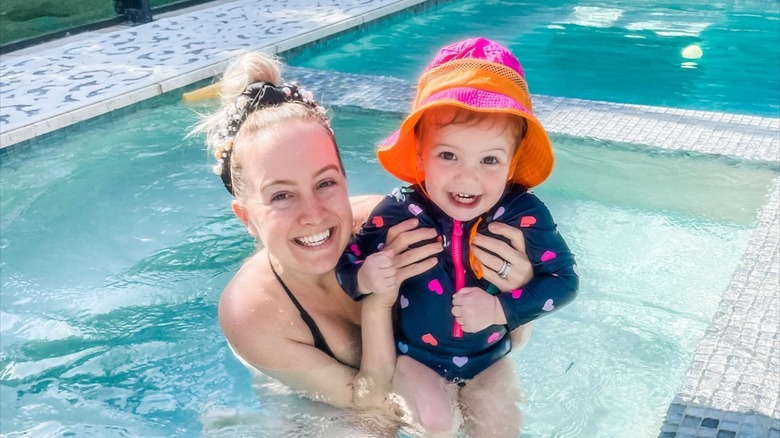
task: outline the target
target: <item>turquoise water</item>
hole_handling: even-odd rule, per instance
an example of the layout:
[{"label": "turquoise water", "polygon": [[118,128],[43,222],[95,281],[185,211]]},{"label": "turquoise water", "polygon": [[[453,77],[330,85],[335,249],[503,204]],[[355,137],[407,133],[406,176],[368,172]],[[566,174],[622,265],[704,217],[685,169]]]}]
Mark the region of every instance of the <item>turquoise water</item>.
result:
[{"label": "turquoise water", "polygon": [[[413,16],[404,15],[372,28],[370,32],[344,36],[325,49],[315,48],[289,60],[295,65],[373,75],[385,75],[411,80],[416,78],[440,46],[466,37],[481,35],[500,41],[511,49],[523,64],[532,93],[597,100],[780,117],[780,5],[777,0],[714,1],[587,0],[583,1],[462,0],[449,2]],[[696,45],[702,52],[697,60],[683,57],[683,49]]]},{"label": "turquoise water", "polygon": [[[192,110],[166,98],[161,106],[102,121],[47,139],[44,145],[18,149],[0,161],[0,298],[0,432],[6,436],[253,436],[267,437],[344,436],[366,421],[300,399],[267,382],[253,386],[249,374],[231,355],[217,325],[216,308],[220,291],[255,246],[229,209],[230,198],[210,170],[211,160],[198,139],[181,138],[195,120]],[[712,158],[692,158],[555,135],[558,163],[552,178],[536,192],[550,207],[578,260],[582,276],[581,296],[569,307],[540,321],[528,348],[514,355],[527,396],[525,437],[656,437],[668,406],[747,243],[774,171]],[[387,192],[395,183],[378,168],[372,146],[398,123],[399,115],[335,107],[335,123],[353,193]]]}]

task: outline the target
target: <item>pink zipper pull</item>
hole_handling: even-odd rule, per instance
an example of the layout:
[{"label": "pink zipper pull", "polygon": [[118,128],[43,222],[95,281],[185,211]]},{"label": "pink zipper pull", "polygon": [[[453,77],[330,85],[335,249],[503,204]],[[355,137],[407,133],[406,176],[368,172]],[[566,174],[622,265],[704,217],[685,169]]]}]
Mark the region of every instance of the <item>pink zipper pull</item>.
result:
[{"label": "pink zipper pull", "polygon": [[[465,273],[462,261],[462,245],[461,236],[463,235],[462,224],[459,220],[453,220],[453,226],[451,246],[451,251],[455,272],[455,294],[465,286]],[[456,320],[453,327],[453,337],[458,338],[463,337],[463,330],[461,326]]]}]

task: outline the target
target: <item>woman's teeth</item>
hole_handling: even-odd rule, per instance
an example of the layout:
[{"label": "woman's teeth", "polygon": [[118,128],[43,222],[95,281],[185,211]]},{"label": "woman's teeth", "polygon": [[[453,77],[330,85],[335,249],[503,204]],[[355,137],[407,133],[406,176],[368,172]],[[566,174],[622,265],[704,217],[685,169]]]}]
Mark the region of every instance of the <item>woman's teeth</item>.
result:
[{"label": "woman's teeth", "polygon": [[298,243],[305,246],[310,247],[318,246],[325,242],[329,238],[331,234],[330,228],[320,233],[309,236],[306,236],[293,239]]},{"label": "woman's teeth", "polygon": [[463,203],[468,204],[472,203],[476,201],[477,197],[473,195],[464,194],[460,193],[454,193],[453,195],[456,201]]}]

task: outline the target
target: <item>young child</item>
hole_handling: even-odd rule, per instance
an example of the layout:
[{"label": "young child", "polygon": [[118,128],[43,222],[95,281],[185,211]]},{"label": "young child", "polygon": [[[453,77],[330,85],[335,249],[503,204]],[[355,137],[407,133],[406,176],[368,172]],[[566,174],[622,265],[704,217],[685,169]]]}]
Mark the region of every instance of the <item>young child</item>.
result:
[{"label": "young child", "polygon": [[[420,227],[435,227],[445,249],[438,257],[438,266],[400,284],[396,330],[397,352],[423,363],[452,383],[471,379],[511,351],[510,332],[518,327],[560,308],[575,299],[578,282],[575,261],[545,205],[528,190],[544,182],[553,168],[553,154],[548,136],[532,112],[530,97],[521,64],[505,47],[484,38],[472,38],[442,48],[420,78],[412,112],[378,150],[379,161],[388,172],[413,186],[396,189],[375,208],[353,243],[349,245],[337,268],[339,283],[355,300],[366,294],[395,290],[393,255],[382,251],[389,227],[416,216]],[[511,267],[506,261],[494,267],[481,266],[471,255],[471,244],[477,232],[497,237],[486,229],[493,220],[521,228],[534,273],[533,279],[520,289],[500,291],[482,277],[483,269],[492,269],[505,279]]]}]

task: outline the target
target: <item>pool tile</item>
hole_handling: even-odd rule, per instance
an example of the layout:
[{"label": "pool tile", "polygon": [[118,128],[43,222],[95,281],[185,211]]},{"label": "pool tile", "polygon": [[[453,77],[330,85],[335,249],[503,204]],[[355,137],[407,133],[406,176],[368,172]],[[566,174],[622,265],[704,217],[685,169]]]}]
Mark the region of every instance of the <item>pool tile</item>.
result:
[{"label": "pool tile", "polygon": [[719,420],[714,418],[704,418],[701,423],[701,427],[706,428],[717,428],[719,424]]},{"label": "pool tile", "polygon": [[682,429],[688,427],[694,428],[699,426],[701,424],[702,418],[694,416],[685,415],[680,425]]}]

